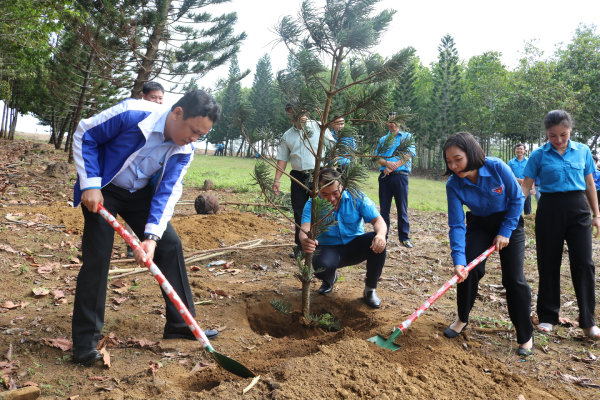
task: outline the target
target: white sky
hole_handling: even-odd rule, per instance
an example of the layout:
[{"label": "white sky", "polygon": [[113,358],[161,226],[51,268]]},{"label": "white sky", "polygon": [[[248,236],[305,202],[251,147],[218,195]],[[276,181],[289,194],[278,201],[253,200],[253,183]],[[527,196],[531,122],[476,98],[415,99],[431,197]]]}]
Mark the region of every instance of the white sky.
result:
[{"label": "white sky", "polygon": [[[393,28],[385,34],[381,44],[374,50],[384,56],[388,56],[407,46],[413,46],[424,64],[428,65],[437,59],[437,48],[443,36],[449,34],[453,37],[460,58],[465,60],[491,50],[502,52],[504,64],[510,68],[515,67],[526,42],[535,39],[539,39],[538,45],[548,55],[552,54],[557,44],[570,42],[575,30],[580,23],[597,23],[600,12],[600,0],[575,0],[567,1],[545,0],[506,0],[502,2],[459,0],[452,2],[438,0],[403,2],[396,0],[381,0],[378,9],[390,8],[398,11],[394,18]],[[270,30],[283,15],[296,15],[301,2],[297,0],[234,0],[230,3],[210,7],[207,11],[215,15],[236,10],[239,20],[235,28],[236,32],[245,31],[248,37],[238,55],[240,69],[251,69],[252,73],[241,83],[247,87],[251,87],[256,63],[266,53],[270,54],[274,74],[285,67],[287,59],[287,49],[281,44],[274,48],[272,42],[276,37]],[[31,116],[21,116],[16,130],[30,132],[41,132],[43,128],[36,125],[37,121]],[[200,84],[209,88],[218,77],[227,77],[228,66],[224,66],[219,70],[207,75]],[[166,93],[165,103],[173,104],[179,96]],[[317,5],[325,4],[325,0],[314,0]]]}]

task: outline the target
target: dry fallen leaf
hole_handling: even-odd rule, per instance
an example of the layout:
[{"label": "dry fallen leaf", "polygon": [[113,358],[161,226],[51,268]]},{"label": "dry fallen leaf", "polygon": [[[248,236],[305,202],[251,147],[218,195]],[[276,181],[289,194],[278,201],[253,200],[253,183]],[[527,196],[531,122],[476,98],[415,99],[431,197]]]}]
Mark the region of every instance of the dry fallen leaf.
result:
[{"label": "dry fallen leaf", "polygon": [[153,342],[143,338],[141,339],[129,339],[127,342],[128,345],[134,346],[139,345],[140,347],[151,346],[149,347],[158,345],[161,341]]},{"label": "dry fallen leaf", "polygon": [[103,361],[105,366],[109,368],[110,368],[111,364],[110,355],[106,348],[102,348],[99,352],[103,357]]},{"label": "dry fallen leaf", "polygon": [[118,279],[111,282],[111,285],[120,288],[127,288],[131,286],[130,284],[126,282],[121,279]]},{"label": "dry fallen leaf", "polygon": [[569,327],[570,326],[574,327],[578,327],[579,325],[579,323],[570,319],[562,317],[559,317],[559,324],[562,325]]},{"label": "dry fallen leaf", "polygon": [[196,271],[200,270],[200,267],[196,265],[194,265],[190,267],[191,271]]},{"label": "dry fallen leaf", "polygon": [[570,375],[566,374],[562,374],[560,371],[556,371],[556,375],[565,382],[575,384],[577,384],[581,386],[586,387],[600,388],[600,385],[592,383],[591,379],[589,378],[581,377],[577,377]]},{"label": "dry fallen leaf", "polygon": [[8,376],[4,375],[3,376],[4,384],[7,389],[10,390],[16,390],[17,388],[16,383],[13,377],[9,375]]},{"label": "dry fallen leaf", "polygon": [[114,332],[110,332],[108,336],[101,336],[101,338],[96,348],[101,349],[107,347],[113,347],[118,345],[119,343]]},{"label": "dry fallen leaf", "polygon": [[64,292],[60,290],[53,290],[48,293],[53,296],[54,296],[54,300],[58,300],[64,298]]},{"label": "dry fallen leaf", "polygon": [[89,379],[87,380],[98,381],[105,381],[109,379],[110,379],[110,377],[102,376],[91,376],[87,378]]},{"label": "dry fallen leaf", "polygon": [[11,246],[5,245],[0,245],[0,250],[3,250],[10,253],[21,255],[24,255],[27,254],[19,251],[15,251]]},{"label": "dry fallen leaf", "polygon": [[31,381],[28,381],[24,383],[23,384],[24,387],[31,386],[38,387],[40,386],[36,383]]},{"label": "dry fallen leaf", "polygon": [[58,338],[54,339],[46,338],[41,338],[40,340],[44,342],[46,345],[59,348],[64,351],[70,350],[72,348],[73,344],[72,342],[65,338]]},{"label": "dry fallen leaf", "polygon": [[201,361],[199,361],[194,368],[190,371],[190,375],[192,375],[197,372],[205,368],[209,367],[213,367],[215,366],[214,362],[213,364],[205,363]]},{"label": "dry fallen leaf", "polygon": [[40,274],[52,273],[54,269],[54,265],[52,264],[59,264],[57,263],[52,263],[42,266],[38,267],[37,272]]},{"label": "dry fallen leaf", "polygon": [[32,291],[34,295],[35,298],[39,298],[47,296],[50,292],[48,289],[43,288],[39,287],[41,288],[36,288],[32,289]]},{"label": "dry fallen leaf", "polygon": [[119,298],[113,298],[113,302],[118,305],[122,304],[124,302],[130,298],[127,297],[123,297]]}]

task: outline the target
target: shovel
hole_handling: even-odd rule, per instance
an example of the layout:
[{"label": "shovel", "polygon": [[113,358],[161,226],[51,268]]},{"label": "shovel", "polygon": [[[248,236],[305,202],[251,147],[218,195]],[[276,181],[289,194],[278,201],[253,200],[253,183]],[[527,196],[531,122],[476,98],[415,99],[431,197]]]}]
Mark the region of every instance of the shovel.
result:
[{"label": "shovel", "polygon": [[[217,363],[226,370],[240,377],[253,377],[256,375],[243,365],[232,359],[215,351],[204,333],[192,316],[173,288],[152,260],[147,258],[145,265],[152,273],[173,303],[182,315],[185,321],[196,338],[200,341],[202,345],[212,356]],[[98,213],[105,219],[134,250],[138,249],[142,250],[139,244],[107,210],[103,205],[98,204]]]},{"label": "shovel", "polygon": [[[394,340],[402,333],[420,316],[440,297],[451,287],[456,284],[459,275],[456,275],[447,282],[405,321],[395,329],[391,336],[387,339],[380,335],[369,338],[367,341],[374,343],[383,348],[388,350],[395,351],[401,348],[401,346],[394,343]],[[496,246],[493,245],[465,267],[465,271],[469,272],[482,261],[486,259],[492,252],[496,250]]]}]

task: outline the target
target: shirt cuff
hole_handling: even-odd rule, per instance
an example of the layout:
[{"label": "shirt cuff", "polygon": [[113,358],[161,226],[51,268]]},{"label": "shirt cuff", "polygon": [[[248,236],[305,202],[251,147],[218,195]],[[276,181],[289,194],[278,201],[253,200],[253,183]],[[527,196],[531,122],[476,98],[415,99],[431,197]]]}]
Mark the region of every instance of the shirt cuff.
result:
[{"label": "shirt cuff", "polygon": [[102,187],[102,178],[100,177],[95,177],[93,178],[81,179],[80,182],[80,187],[82,191],[84,191],[90,189],[98,189]]},{"label": "shirt cuff", "polygon": [[454,266],[459,265],[467,266],[466,256],[463,254],[459,254],[455,256],[454,255],[453,260]]},{"label": "shirt cuff", "polygon": [[503,237],[509,238],[511,237],[513,229],[512,231],[511,229],[504,227],[506,226],[502,225],[499,230],[498,235],[505,236]]}]

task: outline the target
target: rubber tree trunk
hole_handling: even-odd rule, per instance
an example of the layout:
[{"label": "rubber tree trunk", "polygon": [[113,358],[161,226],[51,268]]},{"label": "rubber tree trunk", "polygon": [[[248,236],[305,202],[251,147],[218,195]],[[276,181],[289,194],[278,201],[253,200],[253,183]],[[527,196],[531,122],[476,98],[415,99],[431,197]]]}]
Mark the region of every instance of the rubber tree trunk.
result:
[{"label": "rubber tree trunk", "polygon": [[3,111],[2,120],[0,124],[0,138],[5,138],[4,129],[4,122],[7,116],[8,110],[8,100],[5,100],[4,103]]},{"label": "rubber tree trunk", "polygon": [[56,122],[57,124],[55,113],[55,109],[56,108],[52,107],[52,111],[51,130],[51,136],[49,140],[48,144],[54,144],[56,137]]},{"label": "rubber tree trunk", "polygon": [[64,134],[68,127],[72,118],[73,112],[69,112],[65,118],[63,120],[56,139],[55,144],[55,149],[58,150],[60,149],[64,136]]},{"label": "rubber tree trunk", "polygon": [[14,136],[15,134],[18,117],[19,112],[18,114],[17,108],[14,108],[13,111],[13,116],[12,118],[10,130],[9,137],[10,140],[14,140]]}]

